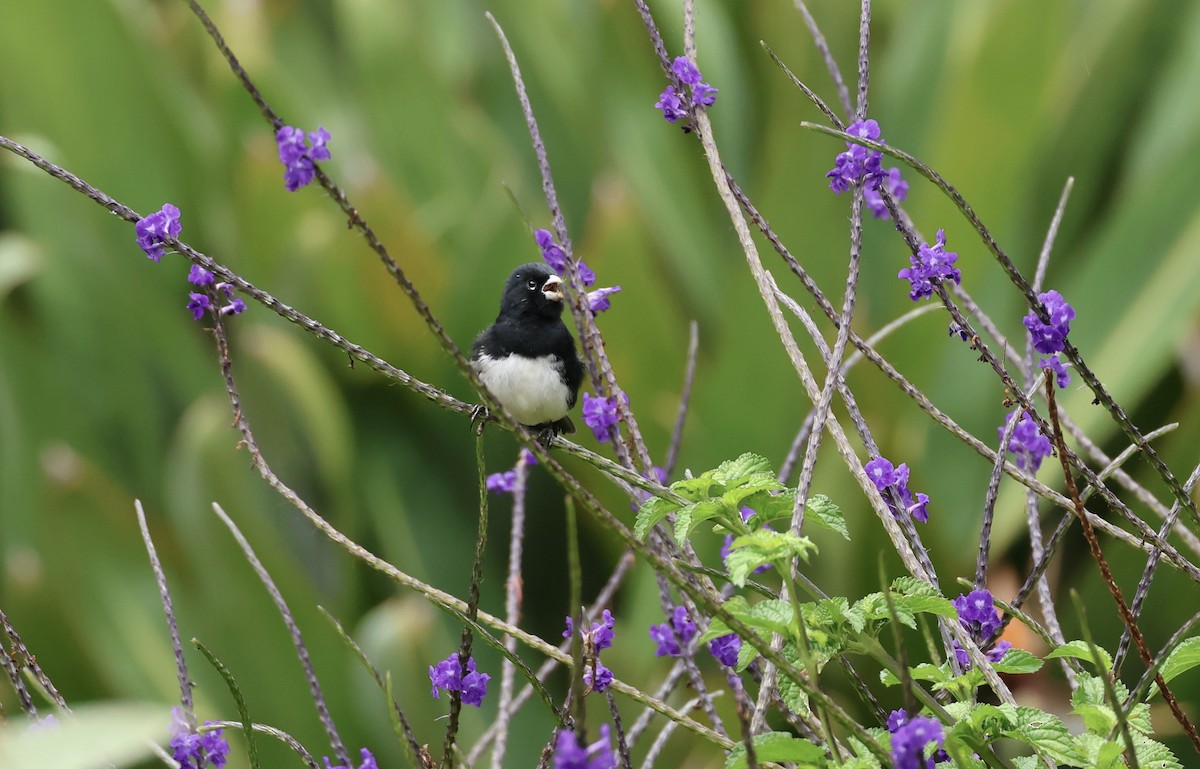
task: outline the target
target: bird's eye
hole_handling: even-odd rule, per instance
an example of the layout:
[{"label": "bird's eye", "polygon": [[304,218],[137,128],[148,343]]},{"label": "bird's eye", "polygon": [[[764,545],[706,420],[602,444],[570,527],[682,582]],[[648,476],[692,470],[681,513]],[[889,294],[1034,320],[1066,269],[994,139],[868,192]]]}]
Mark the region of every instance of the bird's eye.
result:
[{"label": "bird's eye", "polygon": [[534,279],[530,279],[527,283],[529,290],[536,290],[537,286],[537,281]]}]

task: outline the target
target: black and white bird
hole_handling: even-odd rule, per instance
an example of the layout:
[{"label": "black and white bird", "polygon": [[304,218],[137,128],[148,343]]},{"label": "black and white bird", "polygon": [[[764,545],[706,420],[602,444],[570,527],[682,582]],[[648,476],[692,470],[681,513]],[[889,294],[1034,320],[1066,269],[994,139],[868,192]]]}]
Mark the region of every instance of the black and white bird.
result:
[{"label": "black and white bird", "polygon": [[564,304],[563,280],[543,263],[529,263],[516,268],[506,282],[497,319],[477,337],[470,350],[470,363],[486,387],[517,421],[543,434],[573,433],[576,429],[567,414],[576,402],[584,371],[583,364],[577,354],[574,341],[562,319]]}]

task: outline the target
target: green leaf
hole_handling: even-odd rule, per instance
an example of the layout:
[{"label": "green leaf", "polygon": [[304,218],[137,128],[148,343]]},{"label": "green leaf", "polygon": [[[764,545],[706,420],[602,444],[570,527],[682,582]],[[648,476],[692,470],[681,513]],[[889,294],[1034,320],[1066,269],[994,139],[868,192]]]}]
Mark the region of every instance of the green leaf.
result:
[{"label": "green leaf", "polygon": [[[883,769],[878,759],[863,742],[852,736],[846,736],[846,742],[854,752],[854,756],[847,759],[841,764],[842,769]],[[877,739],[884,734],[882,730],[872,729],[868,732],[879,732],[874,735]]]},{"label": "green leaf", "polygon": [[[742,595],[735,595],[726,600],[722,605],[725,610],[743,622],[747,622],[750,610],[749,602]],[[711,617],[708,628],[697,641],[702,644],[733,632],[720,617]]]},{"label": "green leaf", "polygon": [[829,599],[823,599],[817,604],[817,608],[827,617],[829,622],[835,627],[847,625],[856,633],[860,633],[864,630],[866,623],[866,618],[857,607],[851,607],[848,600],[844,597],[839,596]]},{"label": "green leaf", "polygon": [[997,672],[1009,674],[1022,674],[1035,672],[1043,666],[1043,661],[1031,653],[1022,649],[1010,648],[999,662],[994,662],[993,666]]},{"label": "green leaf", "polygon": [[806,501],[806,518],[823,527],[839,534],[848,541],[851,539],[848,528],[843,514],[839,507],[835,504],[825,495],[818,494],[810,497]]},{"label": "green leaf", "polygon": [[58,725],[51,728],[30,729],[30,722],[23,718],[13,718],[0,724],[0,753],[5,769],[87,769],[109,765],[120,767],[137,764],[151,756],[153,744],[165,739],[170,721],[168,710],[164,705],[127,702],[110,702],[76,706],[70,718],[60,717]]},{"label": "green leaf", "polygon": [[[1169,655],[1159,671],[1165,681],[1169,682],[1179,675],[1195,667],[1200,665],[1200,637],[1190,637],[1179,644]],[[1153,687],[1152,691],[1157,691],[1157,687]]]},{"label": "green leaf", "polygon": [[[824,769],[827,765],[824,749],[809,741],[784,732],[768,732],[754,737],[752,742],[757,760],[761,762],[773,761],[794,763],[798,769]],[[731,750],[726,759],[725,769],[744,769],[749,765],[744,744],[739,743]]]},{"label": "green leaf", "polygon": [[731,580],[735,585],[744,586],[747,578],[761,565],[783,563],[797,556],[807,560],[809,554],[815,552],[817,548],[809,539],[784,532],[778,532],[764,529],[738,537],[732,542],[730,552],[726,560],[726,564]]},{"label": "green leaf", "polygon": [[652,497],[639,508],[635,522],[634,533],[640,539],[644,539],[657,523],[671,513],[678,509],[679,505],[669,500],[658,497]]},{"label": "green leaf", "polygon": [[[751,502],[752,497],[754,502],[759,504],[767,499],[784,498],[783,494],[773,496],[770,492],[786,490],[786,486],[778,481],[772,473],[763,473],[752,476],[739,485],[730,488],[722,495],[722,499],[736,510],[745,505],[752,508],[758,513],[757,509]],[[791,498],[788,503],[793,504],[795,490],[791,490]]]},{"label": "green leaf", "polygon": [[705,521],[720,516],[733,509],[728,507],[720,500],[705,500],[690,504],[680,509],[676,515],[674,534],[676,541],[683,542],[696,526]]},{"label": "green leaf", "polygon": [[891,585],[892,592],[907,596],[923,596],[940,597],[940,594],[936,587],[926,581],[909,576],[903,576],[895,578]]},{"label": "green leaf", "polygon": [[1138,733],[1132,735],[1139,766],[1145,769],[1182,769],[1182,765],[1167,746]]},{"label": "green leaf", "polygon": [[747,482],[755,473],[773,473],[770,462],[764,457],[751,453],[745,453],[735,459],[724,462],[711,472],[712,479],[729,487]]},{"label": "green leaf", "polygon": [[928,596],[919,595],[915,596],[896,596],[893,600],[898,612],[902,610],[905,614],[930,613],[940,616],[953,618],[957,616],[956,610],[950,600],[937,596]]},{"label": "green leaf", "polygon": [[742,672],[761,655],[752,644],[748,643],[744,639],[739,649],[736,667],[737,672]]},{"label": "green leaf", "polygon": [[[878,622],[889,621],[892,617],[886,597],[879,591],[865,596],[854,605],[854,610],[862,614],[869,621]],[[893,606],[897,620],[902,624],[913,629],[917,629],[915,615],[904,606],[897,604],[893,599]]]},{"label": "green leaf", "polygon": [[1090,663],[1102,672],[1110,669],[1113,662],[1111,655],[1101,647],[1094,647],[1101,658],[1098,666],[1090,647],[1085,641],[1075,640],[1059,646],[1046,655],[1045,659],[1074,658]]},{"label": "green leaf", "polygon": [[[909,669],[909,676],[916,680],[928,681],[936,683],[944,683],[954,679],[948,665],[938,666],[928,663],[922,663]],[[888,686],[898,685],[901,681],[889,670],[885,669],[880,672],[881,683]]]},{"label": "green leaf", "polygon": [[686,478],[669,485],[672,491],[690,501],[699,501],[710,498],[713,487],[721,485],[712,479],[711,473],[706,473],[696,478]]},{"label": "green leaf", "polygon": [[794,612],[789,602],[776,599],[768,599],[755,604],[751,608],[749,614],[745,617],[745,621],[752,626],[779,633],[789,637],[795,634],[794,621]]},{"label": "green leaf", "polygon": [[1018,707],[1016,711],[1016,723],[1014,727],[1005,731],[1003,735],[1027,744],[1039,750],[1058,762],[1066,765],[1081,767],[1086,765],[1087,759],[1086,751],[1058,717],[1032,707]]},{"label": "green leaf", "polygon": [[809,703],[807,694],[800,685],[786,675],[780,675],[777,682],[780,695],[788,709],[801,716],[806,716],[809,712]]}]

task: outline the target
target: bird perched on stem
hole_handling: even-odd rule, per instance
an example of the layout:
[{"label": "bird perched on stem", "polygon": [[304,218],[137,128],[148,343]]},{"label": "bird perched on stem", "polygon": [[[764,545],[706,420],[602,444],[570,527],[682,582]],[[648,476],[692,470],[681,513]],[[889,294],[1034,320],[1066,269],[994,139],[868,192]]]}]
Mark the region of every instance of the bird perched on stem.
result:
[{"label": "bird perched on stem", "polygon": [[[575,427],[567,414],[576,402],[584,368],[577,354],[573,338],[563,322],[564,286],[562,279],[543,263],[529,263],[516,268],[506,282],[496,320],[475,339],[470,352],[470,364],[492,395],[521,423],[537,431],[543,444],[559,433],[575,433]],[[475,414],[473,421],[484,414],[481,410]]]}]

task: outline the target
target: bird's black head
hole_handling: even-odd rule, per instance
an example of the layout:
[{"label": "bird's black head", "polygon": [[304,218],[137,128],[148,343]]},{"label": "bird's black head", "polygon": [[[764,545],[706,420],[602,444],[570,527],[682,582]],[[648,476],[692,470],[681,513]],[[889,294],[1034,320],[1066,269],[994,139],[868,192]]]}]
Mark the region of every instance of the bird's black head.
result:
[{"label": "bird's black head", "polygon": [[564,307],[563,280],[544,263],[529,263],[516,268],[507,280],[501,302],[500,315],[512,317],[528,315],[550,318],[560,318]]}]

